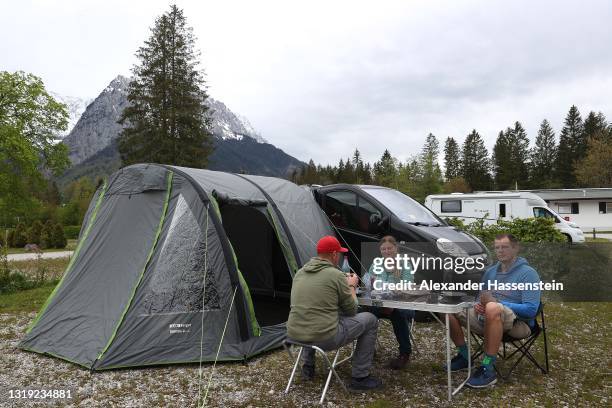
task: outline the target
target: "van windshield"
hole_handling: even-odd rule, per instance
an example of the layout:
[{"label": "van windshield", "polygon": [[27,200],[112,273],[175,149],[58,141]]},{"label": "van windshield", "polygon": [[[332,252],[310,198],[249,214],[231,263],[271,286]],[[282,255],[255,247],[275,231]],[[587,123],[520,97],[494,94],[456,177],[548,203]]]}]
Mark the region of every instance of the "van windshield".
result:
[{"label": "van windshield", "polygon": [[426,208],[416,201],[404,194],[394,189],[382,188],[374,188],[365,186],[361,188],[366,192],[383,204],[401,220],[413,224],[417,225],[438,226],[445,224]]}]

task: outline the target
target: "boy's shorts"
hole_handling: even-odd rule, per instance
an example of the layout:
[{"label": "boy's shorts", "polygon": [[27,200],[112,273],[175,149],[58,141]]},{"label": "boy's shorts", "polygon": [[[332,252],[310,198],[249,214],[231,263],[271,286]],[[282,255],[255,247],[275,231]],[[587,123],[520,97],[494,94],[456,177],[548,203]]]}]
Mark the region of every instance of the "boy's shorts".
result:
[{"label": "boy's shorts", "polygon": [[[501,316],[504,334],[507,334],[514,338],[519,339],[527,337],[531,334],[531,329],[527,323],[518,319],[513,311],[503,304],[503,310]],[[468,312],[470,315],[470,330],[480,335],[484,335],[484,316],[480,316],[482,320],[478,319],[478,315],[473,307]],[[466,327],[466,311],[464,310],[456,315],[462,326]]]}]

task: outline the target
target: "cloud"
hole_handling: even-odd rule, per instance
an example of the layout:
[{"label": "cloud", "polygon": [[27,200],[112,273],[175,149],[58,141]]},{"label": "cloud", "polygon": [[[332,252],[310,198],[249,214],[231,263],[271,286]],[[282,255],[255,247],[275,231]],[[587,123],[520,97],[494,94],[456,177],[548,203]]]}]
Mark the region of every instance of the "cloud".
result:
[{"label": "cloud", "polygon": [[[178,1],[196,34],[212,95],[249,120],[267,140],[302,160],[312,158],[319,163],[335,163],[359,147],[366,160],[375,161],[387,147],[401,160],[418,153],[427,134],[432,131],[441,140],[450,135],[461,141],[475,127],[491,148],[498,131],[521,120],[533,140],[541,119],[548,118],[558,132],[568,108],[575,103],[585,115],[589,110],[600,110],[612,119],[612,54],[609,49],[611,11],[607,1],[582,2],[567,5],[552,1],[478,2],[436,2],[390,1],[381,3],[336,1],[332,2],[196,2]],[[91,97],[98,93],[116,74],[127,73],[135,61],[133,54],[146,38],[155,17],[167,10],[167,2],[112,2],[13,2],[0,20],[0,35],[11,40],[0,43],[0,65],[5,69],[21,69],[39,74],[53,91],[70,96]]]}]

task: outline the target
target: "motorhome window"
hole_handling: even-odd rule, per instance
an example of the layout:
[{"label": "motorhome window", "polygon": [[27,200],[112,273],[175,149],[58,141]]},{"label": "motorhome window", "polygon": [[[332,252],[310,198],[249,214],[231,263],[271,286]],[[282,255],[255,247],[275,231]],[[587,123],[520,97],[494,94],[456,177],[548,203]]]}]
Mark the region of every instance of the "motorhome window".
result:
[{"label": "motorhome window", "polygon": [[396,190],[385,188],[363,187],[363,190],[372,196],[386,207],[398,217],[401,221],[412,223],[422,223],[430,225],[443,225],[444,223],[425,207],[406,195]]},{"label": "motorhome window", "polygon": [[375,234],[377,232],[376,226],[373,226],[370,222],[371,217],[376,214],[379,218],[383,218],[381,212],[373,205],[362,197],[359,197],[359,203],[357,212],[358,230],[365,233]]},{"label": "motorhome window", "polygon": [[355,193],[348,191],[336,191],[326,194],[324,209],[331,222],[337,227],[343,228],[356,229],[358,224],[355,218],[355,212],[357,204],[357,197]]},{"label": "motorhome window", "polygon": [[579,203],[575,202],[573,203],[571,203],[571,213],[574,214],[579,214]]},{"label": "motorhome window", "polygon": [[499,217],[506,217],[506,204],[504,203],[500,203],[499,206]]},{"label": "motorhome window", "polygon": [[462,210],[461,200],[445,200],[441,201],[441,212],[446,213],[448,213],[461,212]]},{"label": "motorhome window", "polygon": [[569,203],[559,203],[558,206],[558,213],[561,214],[570,214],[572,209],[571,204]]}]

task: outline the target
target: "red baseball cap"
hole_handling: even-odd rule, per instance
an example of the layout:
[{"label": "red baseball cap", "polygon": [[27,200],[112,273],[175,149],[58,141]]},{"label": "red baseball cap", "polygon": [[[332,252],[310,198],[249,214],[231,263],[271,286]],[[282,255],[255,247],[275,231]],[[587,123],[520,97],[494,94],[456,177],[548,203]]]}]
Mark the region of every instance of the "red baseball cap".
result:
[{"label": "red baseball cap", "polygon": [[348,252],[348,248],[343,248],[337,238],[333,236],[325,236],[319,240],[317,244],[317,253],[327,253],[340,252],[344,253]]}]

